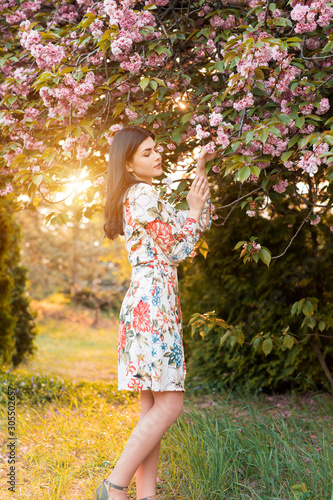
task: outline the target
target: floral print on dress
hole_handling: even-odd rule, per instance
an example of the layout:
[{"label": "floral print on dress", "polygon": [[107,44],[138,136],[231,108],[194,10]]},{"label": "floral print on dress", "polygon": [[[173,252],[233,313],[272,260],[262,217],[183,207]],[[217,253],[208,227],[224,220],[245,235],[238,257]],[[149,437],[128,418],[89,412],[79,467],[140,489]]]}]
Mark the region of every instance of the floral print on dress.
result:
[{"label": "floral print on dress", "polygon": [[128,252],[128,259],[133,268],[130,284],[122,303],[119,318],[118,349],[118,390],[140,391],[149,389],[153,391],[186,391],[184,386],[186,371],[183,342],[182,318],[178,287],[177,266],[190,255],[202,233],[210,227],[212,220],[211,211],[206,225],[206,215],[210,207],[210,196],[206,198],[204,209],[199,221],[188,216],[188,210],[176,210],[161,198],[154,187],[142,181],[131,186],[125,193],[123,206],[125,245]]}]

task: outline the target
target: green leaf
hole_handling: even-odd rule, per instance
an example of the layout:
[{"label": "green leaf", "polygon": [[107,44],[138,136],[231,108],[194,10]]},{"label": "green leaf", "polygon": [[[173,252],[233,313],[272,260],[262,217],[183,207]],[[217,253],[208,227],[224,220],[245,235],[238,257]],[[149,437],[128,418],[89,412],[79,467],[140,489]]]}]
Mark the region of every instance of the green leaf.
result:
[{"label": "green leaf", "polygon": [[262,263],[266,264],[268,267],[271,261],[271,252],[267,249],[263,247],[259,250],[259,255],[260,259],[264,262]]},{"label": "green leaf", "polygon": [[143,91],[146,88],[149,83],[150,79],[146,77],[147,78],[143,78],[140,82],[139,85],[142,89]]},{"label": "green leaf", "polygon": [[233,250],[235,250],[241,247],[248,242],[246,241],[239,241],[235,246]]},{"label": "green leaf", "polygon": [[230,337],[231,333],[231,332],[229,329],[220,339],[220,341],[219,346],[220,346]]},{"label": "green leaf", "polygon": [[324,321],[320,321],[319,326],[318,324],[318,329],[322,332],[324,331],[326,327],[326,323]]},{"label": "green leaf", "polygon": [[219,61],[215,62],[215,67],[217,71],[222,72],[224,71],[224,62],[222,61]]},{"label": "green leaf", "polygon": [[81,125],[84,130],[93,138],[94,138],[94,136],[93,129],[88,125]]},{"label": "green leaf", "polygon": [[262,347],[263,351],[266,356],[272,351],[273,345],[272,340],[269,338],[268,338],[264,340]]},{"label": "green leaf", "polygon": [[253,165],[252,164],[251,169],[252,174],[258,177],[260,176],[260,173],[261,171],[259,167],[255,165]]},{"label": "green leaf", "polygon": [[291,148],[298,140],[300,136],[298,133],[297,135],[296,135],[289,140],[288,144],[288,148]]},{"label": "green leaf", "polygon": [[312,303],[307,299],[306,299],[303,305],[302,310],[303,314],[308,317],[311,317],[314,311],[314,309]]},{"label": "green leaf", "polygon": [[284,123],[290,123],[291,119],[292,118],[288,115],[285,114],[281,114],[277,116],[278,120]]},{"label": "green leaf", "polygon": [[317,322],[316,321],[314,317],[311,317],[308,322],[308,326],[312,329],[315,327]]},{"label": "green leaf", "polygon": [[250,176],[251,172],[250,168],[248,166],[245,166],[241,167],[238,173],[238,175],[241,181],[243,182]]},{"label": "green leaf", "polygon": [[245,140],[246,144],[247,144],[252,141],[255,131],[256,130],[251,130],[246,134],[246,138]]},{"label": "green leaf", "polygon": [[188,122],[191,118],[193,114],[193,112],[189,112],[184,115],[183,115],[181,119],[181,123],[184,124]]},{"label": "green leaf", "polygon": [[285,335],[283,343],[287,348],[291,349],[293,347],[294,343],[294,339],[291,335],[287,334],[288,335]]},{"label": "green leaf", "polygon": [[149,80],[151,81],[149,83],[153,90],[156,90],[158,86],[157,82],[153,80]]},{"label": "green leaf", "polygon": [[292,155],[292,151],[286,151],[288,152],[284,152],[281,156],[281,159],[283,163],[287,161],[290,157]]},{"label": "green leaf", "polygon": [[266,143],[269,133],[268,129],[265,127],[263,128],[261,128],[258,133],[258,137],[264,145]]},{"label": "green leaf", "polygon": [[36,186],[39,186],[43,179],[43,175],[41,174],[37,174],[39,175],[33,176],[32,181]]}]

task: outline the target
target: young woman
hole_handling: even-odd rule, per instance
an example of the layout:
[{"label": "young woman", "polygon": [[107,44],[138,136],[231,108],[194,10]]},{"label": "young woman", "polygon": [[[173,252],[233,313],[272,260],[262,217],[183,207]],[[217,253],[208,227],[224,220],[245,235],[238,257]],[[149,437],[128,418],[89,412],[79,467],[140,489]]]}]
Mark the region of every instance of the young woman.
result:
[{"label": "young woman", "polygon": [[111,474],[97,490],[97,500],[125,500],[131,478],[136,474],[137,500],[156,500],[156,481],[161,439],[167,429],[182,414],[184,383],[186,373],[182,334],[182,320],[178,290],[177,269],[178,263],[189,256],[203,231],[209,228],[212,220],[209,188],[205,167],[206,162],[215,156],[206,152],[203,148],[198,158],[197,174],[186,197],[190,210],[176,210],[162,199],[152,184],[152,180],[162,174],[161,156],[156,145],[153,133],[141,127],[126,127],[115,134],[110,148],[104,230],[107,237],[114,239],[119,235],[125,235],[129,261],[133,268],[130,285],[122,303],[119,320],[118,355],[118,390],[141,391],[141,412],[139,420]]}]

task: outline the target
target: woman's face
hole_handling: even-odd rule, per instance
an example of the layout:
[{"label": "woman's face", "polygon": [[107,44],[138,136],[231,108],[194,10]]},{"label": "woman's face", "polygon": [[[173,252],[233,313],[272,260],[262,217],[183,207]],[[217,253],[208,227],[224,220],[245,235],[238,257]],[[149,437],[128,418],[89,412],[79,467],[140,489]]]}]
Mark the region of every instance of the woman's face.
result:
[{"label": "woman's face", "polygon": [[163,173],[162,169],[161,160],[161,154],[156,150],[157,146],[154,140],[150,136],[139,145],[139,146],[135,152],[131,161],[132,162],[127,162],[127,169],[132,175],[138,179],[143,180],[152,185],[152,178],[159,176]]}]

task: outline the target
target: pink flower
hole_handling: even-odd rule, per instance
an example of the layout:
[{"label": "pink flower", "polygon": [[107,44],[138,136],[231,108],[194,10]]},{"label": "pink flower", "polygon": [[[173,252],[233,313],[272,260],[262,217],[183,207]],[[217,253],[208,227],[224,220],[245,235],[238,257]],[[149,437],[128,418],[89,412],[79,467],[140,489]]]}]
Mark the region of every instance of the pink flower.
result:
[{"label": "pink flower", "polygon": [[320,102],[320,104],[318,109],[315,113],[321,115],[326,113],[330,108],[330,106],[328,98],[323,98]]},{"label": "pink flower", "polygon": [[291,18],[296,21],[305,21],[306,17],[307,12],[308,14],[309,8],[310,7],[299,4],[297,4],[291,12]]},{"label": "pink flower", "polygon": [[246,215],[248,215],[250,217],[254,217],[256,214],[256,212],[252,210],[248,210],[246,211]]},{"label": "pink flower", "polygon": [[321,163],[321,159],[317,158],[316,157],[313,153],[307,152],[301,159],[299,162],[298,166],[308,173],[313,174],[314,174],[318,171],[318,167]]},{"label": "pink flower", "polygon": [[218,166],[214,165],[212,168],[212,171],[215,173],[219,173],[220,172],[220,168]]},{"label": "pink flower", "polygon": [[70,151],[73,147],[77,139],[68,137],[64,142],[62,146],[62,149],[65,151]]},{"label": "pink flower", "polygon": [[142,64],[142,60],[139,54],[138,53],[134,53],[134,55],[130,57],[128,61],[123,61],[120,65],[122,69],[126,70],[133,74],[138,73],[141,68]]},{"label": "pink flower", "polygon": [[122,129],[123,127],[123,126],[119,124],[114,124],[116,125],[112,125],[110,128],[110,129],[112,132],[116,132]]},{"label": "pink flower", "polygon": [[316,225],[320,222],[321,218],[321,217],[317,215],[315,219],[312,221],[311,219],[310,224],[312,225]]},{"label": "pink flower", "polygon": [[39,114],[39,110],[35,108],[31,107],[29,107],[25,109],[24,119],[31,118],[33,120],[35,120]]},{"label": "pink flower", "polygon": [[103,32],[101,28],[105,25],[104,24],[100,19],[96,19],[89,27],[89,28],[91,32],[94,37],[99,38],[102,36]]},{"label": "pink flower", "polygon": [[36,58],[36,62],[39,68],[49,70],[47,69],[52,69],[52,66],[56,66],[60,64],[61,60],[65,58],[66,55],[64,50],[61,46],[57,46],[51,43],[44,46],[40,44],[31,46],[31,54]]},{"label": "pink flower", "polygon": [[209,118],[209,122],[212,127],[218,126],[222,121],[223,119],[222,114],[218,113],[217,114],[214,110],[210,115]]},{"label": "pink flower", "polygon": [[139,114],[133,111],[128,108],[125,108],[125,112],[127,116],[128,116],[130,120],[134,120],[138,118]]},{"label": "pink flower", "polygon": [[251,107],[254,103],[253,93],[252,95],[251,91],[246,97],[242,99],[237,102],[234,102],[233,107],[238,111],[240,111],[246,108],[247,108]]},{"label": "pink flower", "polygon": [[198,137],[200,139],[206,138],[210,136],[210,132],[207,132],[203,130],[201,125],[199,123],[196,127],[197,138]]},{"label": "pink flower", "polygon": [[215,150],[216,144],[212,141],[210,142],[206,145],[204,147],[207,152],[210,153],[210,154],[215,152]]},{"label": "pink flower", "polygon": [[171,143],[170,142],[167,146],[169,150],[175,150],[176,148],[177,147],[173,144]]},{"label": "pink flower", "polygon": [[88,158],[90,154],[90,152],[81,146],[79,145],[77,149],[77,153],[76,158],[78,160],[82,160]]},{"label": "pink flower", "polygon": [[8,182],[3,190],[0,190],[0,196],[6,196],[8,194],[13,192],[14,190],[11,184],[9,183]]},{"label": "pink flower", "polygon": [[288,185],[288,181],[286,180],[280,180],[279,183],[274,185],[273,188],[276,192],[281,193],[285,192]]},{"label": "pink flower", "polygon": [[105,184],[105,180],[103,176],[100,177],[94,181],[94,187],[98,187],[99,185],[103,185]]},{"label": "pink flower", "polygon": [[329,228],[332,233],[333,233],[333,225],[331,226],[329,227],[331,228]]}]

